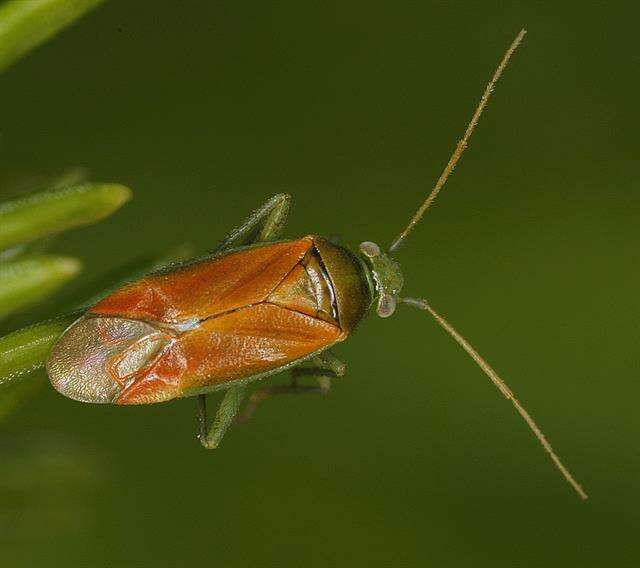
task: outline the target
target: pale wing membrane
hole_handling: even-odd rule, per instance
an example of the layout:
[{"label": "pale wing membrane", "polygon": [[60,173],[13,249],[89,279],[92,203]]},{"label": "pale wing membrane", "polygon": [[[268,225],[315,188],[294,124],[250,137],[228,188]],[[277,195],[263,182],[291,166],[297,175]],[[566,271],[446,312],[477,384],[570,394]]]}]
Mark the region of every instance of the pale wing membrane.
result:
[{"label": "pale wing membrane", "polygon": [[128,378],[153,361],[159,352],[173,340],[171,336],[146,322],[116,317],[90,317],[83,316],[68,329],[54,347],[47,363],[47,371],[54,388],[67,397],[83,402],[98,403],[114,403],[128,383]]}]

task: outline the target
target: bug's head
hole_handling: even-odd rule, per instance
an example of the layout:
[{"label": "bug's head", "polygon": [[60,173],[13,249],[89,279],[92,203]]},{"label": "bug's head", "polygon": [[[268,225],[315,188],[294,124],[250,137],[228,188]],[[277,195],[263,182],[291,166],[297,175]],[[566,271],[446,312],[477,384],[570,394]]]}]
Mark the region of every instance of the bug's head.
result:
[{"label": "bug's head", "polygon": [[398,301],[398,295],[403,286],[404,280],[399,263],[383,252],[378,245],[369,241],[360,244],[359,249],[369,268],[378,300],[376,310],[378,316],[385,318],[391,316],[395,311]]}]

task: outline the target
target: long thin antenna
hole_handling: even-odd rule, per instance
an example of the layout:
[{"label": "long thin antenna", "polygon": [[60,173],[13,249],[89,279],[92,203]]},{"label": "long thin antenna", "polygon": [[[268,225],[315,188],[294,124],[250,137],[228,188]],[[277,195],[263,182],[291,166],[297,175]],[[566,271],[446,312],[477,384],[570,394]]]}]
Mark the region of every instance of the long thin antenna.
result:
[{"label": "long thin antenna", "polygon": [[439,325],[445,329],[453,338],[469,355],[483,371],[506,398],[512,402],[518,412],[528,425],[561,473],[582,499],[587,499],[588,495],[584,491],[581,486],[574,478],[558,457],[537,424],[517,399],[511,390],[495,371],[479,354],[471,345],[452,325],[433,309],[425,299],[401,298],[401,302],[428,312],[432,315]]},{"label": "long thin antenna", "polygon": [[389,248],[390,253],[395,252],[404,240],[414,228],[434,201],[458,162],[468,144],[468,141],[476,126],[482,113],[488,102],[497,82],[507,65],[512,55],[524,38],[526,30],[522,29],[511,44],[500,62],[487,86],[462,138],[458,143],[446,166],[437,181],[431,192],[419,208],[403,231],[398,235]]}]

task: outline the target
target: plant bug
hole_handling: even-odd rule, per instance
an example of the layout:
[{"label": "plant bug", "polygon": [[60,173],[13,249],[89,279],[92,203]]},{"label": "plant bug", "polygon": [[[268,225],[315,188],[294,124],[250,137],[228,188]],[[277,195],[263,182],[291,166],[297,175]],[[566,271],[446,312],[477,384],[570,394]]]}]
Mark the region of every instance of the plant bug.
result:
[{"label": "plant bug", "polygon": [[[74,400],[96,403],[141,404],[161,402],[177,397],[198,396],[199,438],[204,448],[215,449],[234,420],[248,417],[262,400],[274,394],[328,391],[332,378],[344,375],[345,366],[328,351],[331,346],[346,339],[375,303],[378,317],[391,317],[399,303],[427,311],[472,358],[525,420],[564,477],[583,499],[588,497],[554,452],[537,425],[489,364],[474,349],[426,300],[399,296],[404,283],[400,266],[392,256],[424,215],[457,164],[501,74],[526,33],[523,29],[511,44],[490,80],[463,136],[430,194],[386,252],[372,242],[363,242],[356,252],[314,234],[293,240],[279,240],[289,208],[289,195],[275,195],[229,234],[212,255],[148,275],[125,286],[98,302],[66,330],[50,353],[46,368],[54,388]],[[294,379],[290,386],[263,386],[253,393],[243,414],[238,414],[249,383],[289,369]],[[225,393],[212,426],[207,426],[206,394],[222,389]],[[309,375],[318,378],[318,386],[299,385],[298,378]]]}]

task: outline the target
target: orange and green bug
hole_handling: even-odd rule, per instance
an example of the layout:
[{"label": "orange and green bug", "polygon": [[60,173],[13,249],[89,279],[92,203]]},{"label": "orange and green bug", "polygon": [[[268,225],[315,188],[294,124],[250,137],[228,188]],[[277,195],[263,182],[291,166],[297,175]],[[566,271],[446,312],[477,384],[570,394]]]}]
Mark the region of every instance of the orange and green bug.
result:
[{"label": "orange and green bug", "polygon": [[[212,255],[154,273],[128,284],[95,304],[66,330],[52,350],[46,365],[53,386],[65,396],[84,402],[126,405],[162,402],[178,397],[197,396],[200,422],[199,440],[207,448],[217,447],[228,428],[237,417],[249,383],[289,369],[294,379],[290,386],[262,387],[253,393],[242,416],[248,416],[265,397],[278,393],[327,392],[332,378],[344,375],[345,366],[328,351],[333,345],[348,338],[373,304],[379,317],[391,316],[399,303],[427,311],[463,347],[524,418],[564,476],[584,499],[586,495],[558,458],[536,424],[493,369],[453,327],[424,300],[400,296],[404,277],[393,255],[434,200],[459,159],[501,73],[525,34],[524,29],[509,47],[489,83],[465,133],[429,196],[385,253],[373,242],[364,242],[354,251],[315,234],[292,240],[280,240],[291,198],[284,194],[274,196],[229,235]],[[206,394],[218,390],[226,391],[212,426],[206,424]],[[318,378],[319,386],[299,385],[297,379],[304,375]]]}]

